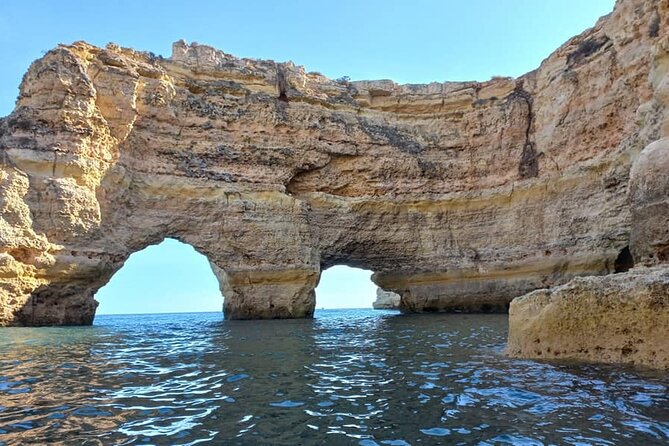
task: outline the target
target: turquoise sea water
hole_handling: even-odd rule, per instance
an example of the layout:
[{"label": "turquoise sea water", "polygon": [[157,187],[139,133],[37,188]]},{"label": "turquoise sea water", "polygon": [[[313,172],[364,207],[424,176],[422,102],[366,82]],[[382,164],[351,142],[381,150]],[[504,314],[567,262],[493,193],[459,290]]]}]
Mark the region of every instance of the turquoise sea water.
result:
[{"label": "turquoise sea water", "polygon": [[322,310],[314,320],[272,321],[225,321],[220,313],[113,316],[98,316],[93,327],[63,328],[0,328],[0,444],[64,444],[73,445],[142,444],[190,445],[201,443],[229,445],[263,444],[406,445],[669,445],[669,375],[620,367],[507,359],[502,355],[508,323],[504,315],[426,315],[404,316],[382,310]]}]

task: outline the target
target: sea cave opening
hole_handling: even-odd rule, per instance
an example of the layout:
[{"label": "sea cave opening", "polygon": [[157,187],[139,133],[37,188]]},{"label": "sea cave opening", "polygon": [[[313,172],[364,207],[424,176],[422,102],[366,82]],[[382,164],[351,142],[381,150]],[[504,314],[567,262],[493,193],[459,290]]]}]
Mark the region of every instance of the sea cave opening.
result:
[{"label": "sea cave opening", "polygon": [[621,250],[614,263],[614,272],[617,273],[627,272],[634,267],[634,260],[628,245]]},{"label": "sea cave opening", "polygon": [[217,280],[206,257],[197,251],[190,245],[167,237],[161,243],[149,246],[132,254],[121,268],[114,274],[109,282],[97,291],[95,298],[99,303],[96,315],[169,313],[202,312],[221,312],[223,300]]},{"label": "sea cave opening", "polygon": [[351,267],[344,265],[337,265],[324,270],[321,274],[321,278],[316,290],[316,318],[319,310],[364,308],[371,309],[376,298],[376,293],[377,287],[371,280],[372,271]]}]

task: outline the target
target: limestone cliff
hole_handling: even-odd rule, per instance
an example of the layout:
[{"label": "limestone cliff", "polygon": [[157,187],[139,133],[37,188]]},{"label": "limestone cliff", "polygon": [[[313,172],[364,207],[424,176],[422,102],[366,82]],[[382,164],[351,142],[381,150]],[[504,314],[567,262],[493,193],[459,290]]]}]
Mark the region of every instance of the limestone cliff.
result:
[{"label": "limestone cliff", "polygon": [[538,290],[516,299],[511,303],[509,339],[506,352],[513,356],[547,359],[553,358],[585,360],[599,362],[619,362],[665,369],[669,368],[669,268],[636,269],[626,273],[597,277],[575,278],[567,284],[548,290]]},{"label": "limestone cliff", "polygon": [[635,159],[631,168],[627,203],[632,213],[629,257],[635,260],[637,266],[628,272],[603,277],[577,278],[564,285],[548,290],[539,290],[513,300],[510,310],[509,340],[506,352],[513,356],[537,358],[557,358],[607,362],[620,362],[669,370],[669,111],[669,41],[667,21],[669,17],[669,2],[657,2],[657,13],[652,20],[652,30],[663,36],[652,48],[648,81],[652,90],[652,97],[639,107],[640,135],[654,135],[651,139],[660,138],[647,146]]},{"label": "limestone cliff", "polygon": [[401,86],[389,81],[333,81],[291,63],[236,58],[208,46],[177,42],[169,59],[112,45],[101,49],[82,42],[60,46],[32,64],[23,80],[14,112],[0,122],[0,324],[47,325],[91,323],[96,305],[93,297],[132,253],[170,236],[187,243],[208,257],[225,297],[224,311],[229,318],[311,317],[320,271],[338,263],[374,270],[373,280],[382,288],[400,294],[402,311],[505,311],[513,298],[532,290],[562,284],[576,276],[613,273],[620,254],[630,243],[632,210],[627,197],[629,168],[641,149],[667,132],[666,85],[669,8],[665,0],[619,0],[614,12],[558,49],[534,71],[517,79],[496,78],[486,82],[451,82]]},{"label": "limestone cliff", "polygon": [[562,286],[548,290],[538,290],[513,300],[511,304],[508,355],[524,357],[576,359],[603,362],[620,362],[665,369],[669,370],[669,177],[669,139],[665,138],[651,144],[645,148],[632,166],[629,197],[632,211],[631,251],[639,265],[628,272],[601,277],[577,278]]}]

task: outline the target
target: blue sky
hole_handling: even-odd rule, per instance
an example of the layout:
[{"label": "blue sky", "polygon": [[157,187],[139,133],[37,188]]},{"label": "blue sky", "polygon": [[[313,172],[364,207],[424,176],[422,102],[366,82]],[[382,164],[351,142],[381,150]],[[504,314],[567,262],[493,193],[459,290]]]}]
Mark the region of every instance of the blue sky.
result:
[{"label": "blue sky", "polygon": [[[196,252],[191,246],[172,239],[167,239],[158,245],[151,246],[130,256],[123,268],[114,275],[109,283],[98,292],[96,297],[100,304],[97,314],[113,314],[202,311],[221,311],[223,301],[216,279],[205,256]],[[371,272],[342,266],[335,266],[325,271],[322,275],[321,283],[317,290],[317,307],[338,308],[370,307],[375,295],[376,288],[370,279]]]},{"label": "blue sky", "polygon": [[[234,55],[294,62],[333,78],[348,76],[353,80],[389,78],[401,83],[417,83],[452,80],[486,80],[495,75],[518,76],[537,67],[543,59],[568,39],[593,25],[597,18],[612,11],[614,0],[296,0],[105,1],[77,0],[62,1],[1,0],[0,9],[0,117],[12,111],[21,78],[31,62],[58,44],[82,40],[98,45],[113,42],[169,57],[172,42],[181,39],[212,45]],[[206,262],[189,247],[167,242],[132,256],[126,265],[98,295],[103,313],[129,312],[218,311],[221,306],[216,284]],[[319,287],[318,307],[346,307],[369,306],[374,288],[369,285],[369,273],[354,274],[347,268],[326,271]]]}]

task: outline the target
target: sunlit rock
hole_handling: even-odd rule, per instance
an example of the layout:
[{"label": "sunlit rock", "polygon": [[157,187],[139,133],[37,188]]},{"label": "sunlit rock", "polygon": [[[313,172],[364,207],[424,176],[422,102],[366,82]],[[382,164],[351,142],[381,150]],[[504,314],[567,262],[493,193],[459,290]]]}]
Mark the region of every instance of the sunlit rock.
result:
[{"label": "sunlit rock", "polygon": [[601,362],[618,362],[669,369],[669,268],[639,268],[626,273],[597,277],[576,278],[567,284],[548,290],[538,290],[513,300],[510,310],[510,328],[507,354],[519,357],[574,359]]},{"label": "sunlit rock", "polygon": [[[666,126],[667,5],[649,0],[620,0],[614,12],[552,53],[538,69],[516,79],[496,78],[489,81],[398,85],[391,81],[334,81],[293,64],[238,58],[204,45],[175,42],[171,59],[112,45],[102,49],[82,42],[57,47],[32,65],[24,77],[15,110],[0,122],[0,324],[47,325],[91,323],[96,305],[92,295],[121,267],[130,254],[169,237],[188,243],[209,259],[224,294],[227,318],[311,317],[314,306],[314,289],[323,270],[337,263],[373,270],[376,285],[400,295],[402,311],[505,311],[512,298],[536,289],[563,284],[576,276],[610,274],[630,241],[633,214],[627,196],[630,167],[642,148],[660,138]],[[659,16],[659,27],[649,26]]]},{"label": "sunlit rock", "polygon": [[[631,213],[629,248],[623,249],[613,265],[618,274],[602,277],[576,278],[565,285],[546,290],[539,290],[513,300],[510,309],[510,327],[507,351],[512,356],[540,358],[562,358],[604,362],[617,362],[669,369],[669,112],[669,38],[667,24],[669,17],[669,4],[660,1],[656,6],[657,27],[652,28],[649,54],[650,66],[647,81],[651,89],[646,102],[639,106],[637,113],[639,127],[629,140],[642,146],[650,138],[658,138],[633,157],[628,190],[628,203]],[[626,11],[635,2],[619,2],[619,11]]]}]

